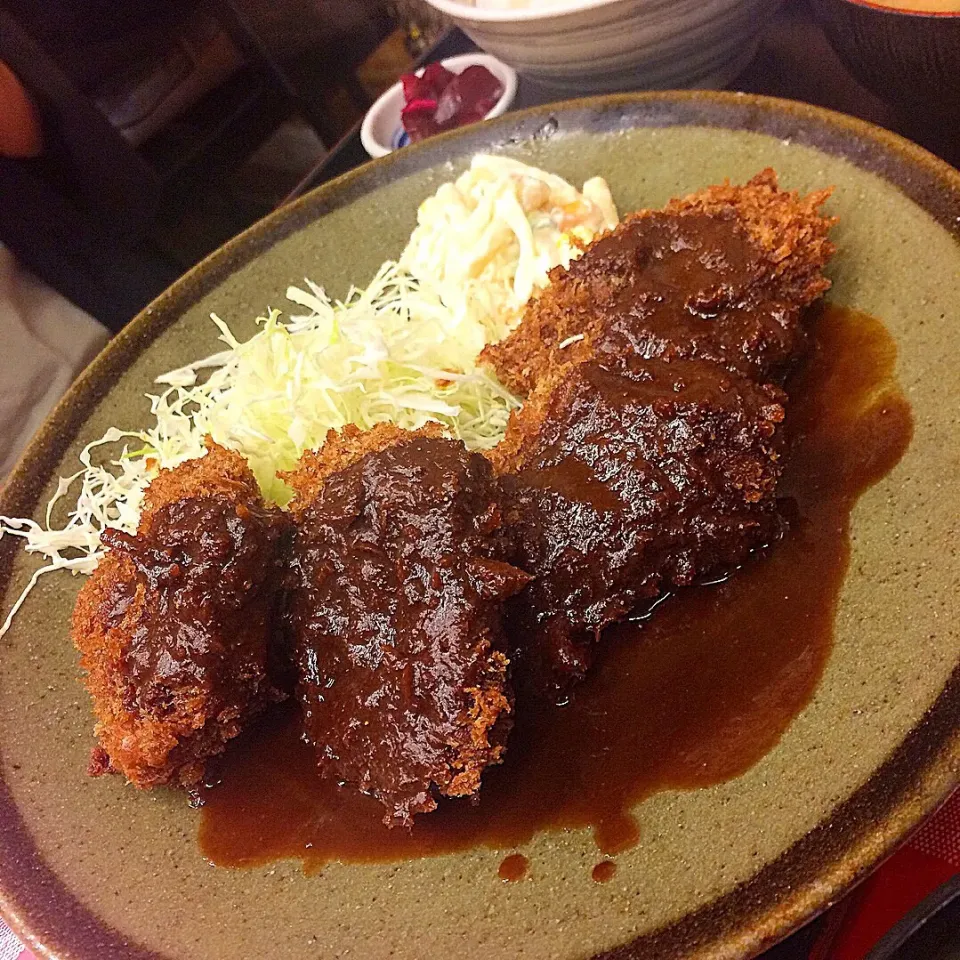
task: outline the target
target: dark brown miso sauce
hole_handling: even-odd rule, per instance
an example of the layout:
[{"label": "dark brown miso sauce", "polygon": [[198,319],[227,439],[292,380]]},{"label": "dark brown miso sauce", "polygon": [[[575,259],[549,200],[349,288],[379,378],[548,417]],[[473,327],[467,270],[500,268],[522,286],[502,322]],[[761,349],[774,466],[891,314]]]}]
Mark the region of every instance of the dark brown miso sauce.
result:
[{"label": "dark brown miso sauce", "polygon": [[611,880],[615,874],[616,870],[616,862],[609,860],[604,860],[597,863],[593,868],[591,874],[592,879],[598,883],[605,883]]},{"label": "dark brown miso sauce", "polygon": [[529,863],[528,859],[522,854],[513,854],[506,857],[499,866],[498,871],[498,875],[500,879],[506,882],[516,882],[522,879],[526,874],[528,869]]},{"label": "dark brown miso sauce", "polygon": [[789,383],[792,450],[780,490],[790,522],[785,538],[721,583],[684,590],[664,602],[648,620],[613,628],[595,667],[566,706],[520,702],[505,764],[486,772],[478,803],[445,800],[437,812],[419,818],[412,830],[385,828],[379,802],[316,776],[310,749],[300,741],[297,713],[289,706],[230,748],[217,786],[206,793],[199,838],[204,855],[218,865],[243,866],[299,857],[310,872],[333,860],[352,862],[396,861],[473,848],[518,849],[540,831],[590,827],[604,856],[636,844],[641,832],[630,807],[657,790],[711,786],[743,773],[769,751],[813,695],[831,650],[835,611],[850,556],[849,517],[858,496],[895,466],[911,441],[910,407],[893,379],[895,345],[881,323],[868,316],[826,306],[813,321],[814,338],[808,360]]}]

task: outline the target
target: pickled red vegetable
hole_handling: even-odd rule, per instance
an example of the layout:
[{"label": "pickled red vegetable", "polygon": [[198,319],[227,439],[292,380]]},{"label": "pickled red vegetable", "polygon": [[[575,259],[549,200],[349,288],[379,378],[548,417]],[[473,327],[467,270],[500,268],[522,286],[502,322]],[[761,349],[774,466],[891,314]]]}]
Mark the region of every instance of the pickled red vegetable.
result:
[{"label": "pickled red vegetable", "polygon": [[503,83],[483,65],[471,65],[459,74],[454,74],[438,63],[428,64],[420,76],[405,73],[401,78],[405,102],[401,115],[402,123],[412,143],[437,133],[482,120],[497,103],[504,91]]}]

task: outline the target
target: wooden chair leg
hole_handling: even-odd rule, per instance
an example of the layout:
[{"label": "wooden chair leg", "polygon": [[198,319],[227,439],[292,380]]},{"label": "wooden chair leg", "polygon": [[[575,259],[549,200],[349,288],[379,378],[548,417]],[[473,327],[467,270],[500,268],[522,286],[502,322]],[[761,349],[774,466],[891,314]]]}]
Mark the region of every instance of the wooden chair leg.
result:
[{"label": "wooden chair leg", "polygon": [[337,139],[336,133],[318,102],[313,98],[303,96],[301,91],[281,62],[270,51],[244,11],[232,0],[213,0],[213,5],[222,24],[253,67],[275,88],[296,103],[298,111],[313,128],[325,146],[331,146]]}]

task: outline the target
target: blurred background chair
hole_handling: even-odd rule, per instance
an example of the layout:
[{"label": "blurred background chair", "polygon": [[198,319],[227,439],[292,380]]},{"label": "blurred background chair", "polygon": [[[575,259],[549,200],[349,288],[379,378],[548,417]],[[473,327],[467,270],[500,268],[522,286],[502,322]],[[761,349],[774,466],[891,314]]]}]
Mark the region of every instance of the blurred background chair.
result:
[{"label": "blurred background chair", "polygon": [[231,177],[280,125],[297,116],[305,150],[321,155],[363,111],[371,99],[355,70],[395,27],[386,7],[376,0],[145,0],[0,0],[0,57],[19,79],[40,114],[43,148],[36,158],[0,158],[0,240],[31,270],[72,301],[115,331],[195,261],[268,211],[290,185],[278,183],[231,193]]}]

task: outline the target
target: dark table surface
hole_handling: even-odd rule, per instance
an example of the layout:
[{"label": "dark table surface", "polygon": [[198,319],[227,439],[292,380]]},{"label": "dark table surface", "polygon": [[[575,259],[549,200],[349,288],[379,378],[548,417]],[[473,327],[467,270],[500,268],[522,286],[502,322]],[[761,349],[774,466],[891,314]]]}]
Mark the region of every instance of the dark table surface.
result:
[{"label": "dark table surface", "polygon": [[[960,166],[960,131],[943,131],[898,111],[862,87],[844,67],[803,1],[791,3],[767,26],[756,59],[727,89],[799,100],[859,117],[910,138],[955,165]],[[361,145],[358,125],[316,165],[286,200],[290,200],[370,159]],[[762,960],[807,960],[815,944],[822,938],[835,912],[846,909],[843,902],[762,956]],[[448,32],[421,60],[425,63],[478,49],[459,29]],[[512,110],[556,101],[557,94],[521,76]],[[950,939],[960,945],[960,902],[944,917],[951,931]],[[906,959],[915,957],[909,951],[901,955]],[[829,957],[829,946],[820,955]]]}]

